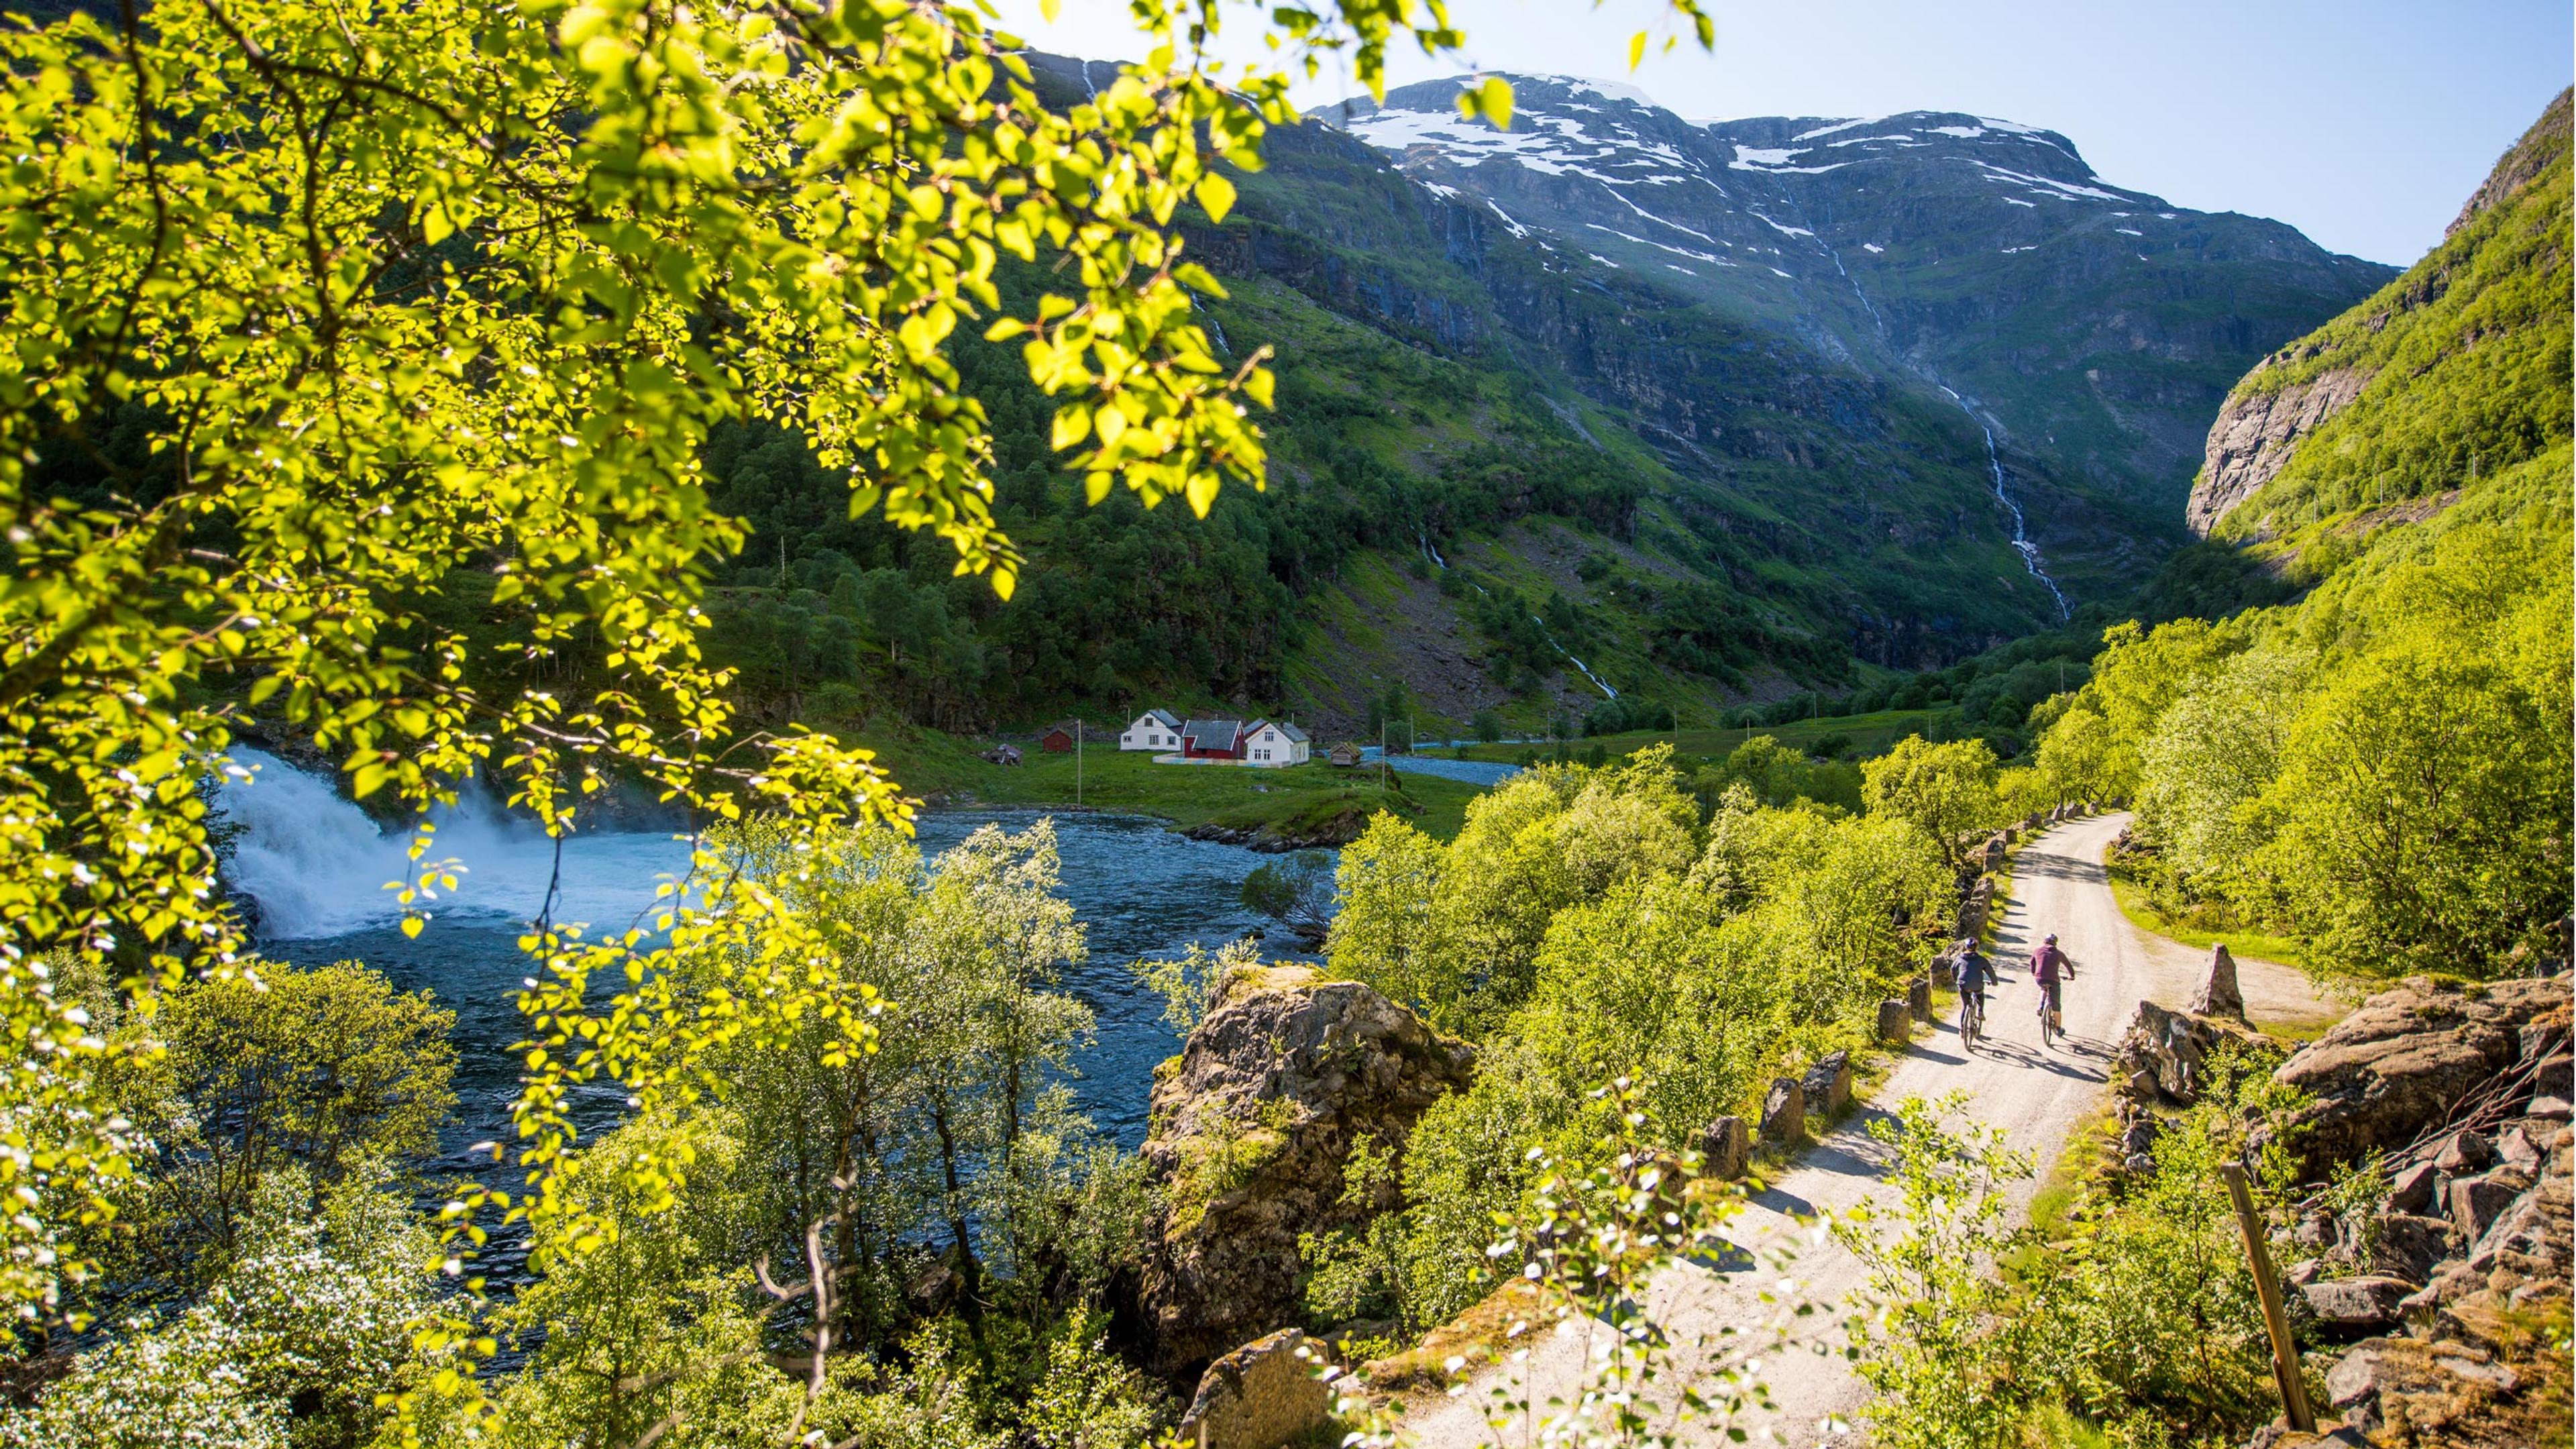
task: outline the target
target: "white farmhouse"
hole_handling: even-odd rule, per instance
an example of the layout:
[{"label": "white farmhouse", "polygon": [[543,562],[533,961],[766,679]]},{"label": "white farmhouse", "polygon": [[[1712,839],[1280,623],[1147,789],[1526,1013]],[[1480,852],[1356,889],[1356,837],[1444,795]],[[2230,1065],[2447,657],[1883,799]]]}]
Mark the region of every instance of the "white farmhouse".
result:
[{"label": "white farmhouse", "polygon": [[1243,747],[1243,758],[1247,764],[1258,767],[1279,767],[1308,762],[1311,751],[1310,737],[1294,724],[1258,720],[1247,733]]},{"label": "white farmhouse", "polygon": [[1148,710],[1137,718],[1121,735],[1119,741],[1120,750],[1172,751],[1181,748],[1182,721],[1168,711],[1158,708]]}]

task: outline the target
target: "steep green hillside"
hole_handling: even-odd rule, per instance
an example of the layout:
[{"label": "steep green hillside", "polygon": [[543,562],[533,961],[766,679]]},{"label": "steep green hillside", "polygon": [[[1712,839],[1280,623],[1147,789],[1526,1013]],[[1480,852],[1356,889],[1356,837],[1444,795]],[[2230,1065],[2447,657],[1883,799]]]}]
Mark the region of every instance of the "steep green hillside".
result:
[{"label": "steep green hillside", "polygon": [[2267,362],[2230,397],[2193,502],[2219,550],[2230,550],[2297,597],[2225,617],[2119,629],[2039,746],[2039,769],[2074,793],[2130,796],[2138,804],[2137,850],[2117,862],[2165,915],[2209,932],[2255,927],[2302,940],[2312,968],[2360,978],[2430,970],[2481,976],[2533,973],[2567,961],[2571,820],[2576,517],[2571,517],[2570,220],[2569,98],[2564,94],[2502,162],[2440,247],[2383,291]]},{"label": "steep green hillside", "polygon": [[[2566,95],[2498,168],[2521,183],[2479,194],[2435,252],[2355,309],[2269,358],[2231,394],[2219,424],[2277,407],[2289,393],[2317,394],[2328,379],[2346,379],[2353,395],[2312,425],[2283,431],[2275,447],[2285,455],[2268,479],[2228,478],[2223,460],[2203,474],[2195,502],[2207,511],[2225,505],[2212,536],[2257,547],[2266,558],[2300,559],[2307,574],[2321,575],[2353,550],[2356,536],[2386,521],[2420,517],[2480,483],[2563,445],[2571,430],[2567,99]],[[2218,490],[2248,480],[2258,486],[2232,498]]]}]

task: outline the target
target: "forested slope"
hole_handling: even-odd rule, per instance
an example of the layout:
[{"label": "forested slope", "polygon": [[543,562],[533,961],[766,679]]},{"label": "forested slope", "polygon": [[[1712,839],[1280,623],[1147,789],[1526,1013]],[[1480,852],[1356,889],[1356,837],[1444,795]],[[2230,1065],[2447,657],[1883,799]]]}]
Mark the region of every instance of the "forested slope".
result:
[{"label": "forested slope", "polygon": [[[720,438],[709,460],[719,503],[750,521],[754,542],[720,572],[721,647],[763,713],[836,723],[889,714],[952,730],[1024,723],[1072,708],[1113,716],[1153,701],[1287,711],[1327,729],[1352,730],[1390,684],[1450,723],[1488,706],[1529,730],[1621,697],[1707,719],[1726,704],[1952,662],[2056,622],[2059,606],[2013,551],[1976,419],[1916,374],[1869,364],[1810,324],[1773,326],[1400,171],[1350,133],[1314,122],[1274,132],[1222,225],[1185,212],[1179,224],[1230,295],[1198,299],[1227,359],[1275,348],[1279,377],[1267,491],[1229,490],[1205,521],[1116,499],[1093,509],[1056,466],[1045,429],[1053,404],[1025,382],[1011,348],[961,348],[959,364],[995,414],[999,516],[1035,562],[1007,608],[934,547],[840,512],[845,489],[783,435]],[[2049,487],[2050,527],[2085,534],[2074,598],[2118,599],[2177,536],[2113,494],[2091,495],[2007,439],[2006,466],[2017,487]],[[2270,282],[2250,335],[2320,314],[2340,298]],[[2225,293],[2248,263],[2203,246],[2160,262]],[[1109,79],[1108,68],[1036,56],[1040,80],[1074,99]],[[2086,447],[2153,451],[2145,423],[2126,440],[2087,436]],[[1961,346],[2005,324],[1959,312]],[[2045,262],[2002,256],[2017,276]]]},{"label": "forested slope", "polygon": [[[2219,927],[2260,920],[2311,942],[2316,967],[2365,977],[2432,969],[2486,977],[2564,957],[2569,894],[2571,430],[2569,101],[2564,93],[2498,167],[2444,243],[2379,294],[2268,360],[2230,398],[2194,501],[2202,526],[2293,600],[2225,616],[2114,630],[2088,684],[2042,740],[2040,759],[2139,803],[2138,853],[2127,863],[2173,912]],[[2341,376],[2330,400],[2275,407],[2283,393]]]}]

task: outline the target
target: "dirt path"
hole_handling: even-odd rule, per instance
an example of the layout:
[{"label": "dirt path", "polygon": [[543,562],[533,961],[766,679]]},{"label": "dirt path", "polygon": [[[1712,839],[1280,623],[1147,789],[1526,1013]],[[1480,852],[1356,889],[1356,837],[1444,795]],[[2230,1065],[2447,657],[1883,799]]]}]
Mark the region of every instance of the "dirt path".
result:
[{"label": "dirt path", "polygon": [[[2142,998],[2178,1008],[2198,986],[2205,955],[2132,929],[2114,901],[2100,860],[2128,817],[2108,816],[2069,822],[2033,840],[2020,850],[1993,954],[2007,974],[1990,999],[1988,1037],[1973,1053],[1962,1051],[1953,1022],[1922,1035],[1871,1096],[1880,1104],[1964,1090],[1979,1118],[2006,1130],[2014,1146],[2037,1154],[2043,1176],[2076,1124],[2100,1103],[2117,1034]],[[1693,1343],[1729,1325],[1755,1325],[1771,1315],[1756,1294],[1778,1283],[1770,1250],[1802,1241],[1792,1215],[1848,1208],[1871,1196],[1885,1167],[1884,1154],[1866,1131],[1876,1111],[1864,1107],[1813,1147],[1739,1218],[1728,1236],[1753,1251],[1715,1269],[1696,1263],[1671,1269],[1654,1283],[1649,1309],[1676,1343]],[[1863,1390],[1840,1355],[1790,1352],[1773,1359],[1766,1376],[1780,1412],[1768,1425],[1792,1446],[1838,1442],[1818,1429],[1830,1415],[1855,1416]],[[1418,1410],[1405,1424],[1409,1441],[1429,1449],[1465,1449],[1491,1439],[1482,1416],[1496,1382],[1489,1374],[1459,1396]],[[2256,1024],[2332,1017],[2338,1008],[2314,995],[2297,973],[2268,963],[2242,961],[2239,978]],[[2044,1050],[2039,1043],[2027,953],[2051,930],[2077,965],[2063,1002],[2067,1037]],[[1792,1269],[1812,1302],[1834,1304],[1862,1284],[1858,1264],[1838,1244],[1809,1248]],[[1527,1364],[1538,1401],[1572,1387],[1585,1350],[1580,1337],[1559,1334],[1534,1347]],[[2016,1211],[2036,1188],[2020,1183]]]}]

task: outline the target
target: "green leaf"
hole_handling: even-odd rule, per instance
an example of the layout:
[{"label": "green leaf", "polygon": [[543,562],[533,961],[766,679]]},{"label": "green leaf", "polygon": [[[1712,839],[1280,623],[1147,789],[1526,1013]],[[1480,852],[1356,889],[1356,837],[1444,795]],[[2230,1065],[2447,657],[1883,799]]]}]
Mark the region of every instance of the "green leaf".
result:
[{"label": "green leaf", "polygon": [[1212,221],[1221,222],[1230,211],[1236,199],[1236,188],[1221,174],[1211,172],[1201,178],[1193,193]]}]

